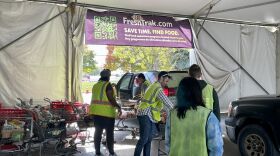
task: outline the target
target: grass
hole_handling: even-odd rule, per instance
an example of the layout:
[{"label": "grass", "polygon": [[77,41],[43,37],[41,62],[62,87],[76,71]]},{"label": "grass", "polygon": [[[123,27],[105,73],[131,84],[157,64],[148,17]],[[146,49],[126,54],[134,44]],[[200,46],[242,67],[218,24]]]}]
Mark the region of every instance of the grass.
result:
[{"label": "grass", "polygon": [[82,93],[84,93],[88,91],[89,92],[93,91],[92,90],[92,86],[97,82],[88,82],[85,81],[81,82],[81,89]]},{"label": "grass", "polygon": [[[92,92],[92,88],[93,86],[96,82],[82,81],[81,84],[81,92],[83,93],[87,92],[88,89],[88,92]],[[117,81],[111,81],[109,82],[117,84]]]}]

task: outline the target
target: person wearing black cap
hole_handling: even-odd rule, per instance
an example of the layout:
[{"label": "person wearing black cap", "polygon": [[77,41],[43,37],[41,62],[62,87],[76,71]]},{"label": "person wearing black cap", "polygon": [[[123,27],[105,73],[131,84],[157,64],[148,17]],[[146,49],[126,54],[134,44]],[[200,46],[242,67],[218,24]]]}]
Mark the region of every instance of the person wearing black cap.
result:
[{"label": "person wearing black cap", "polygon": [[163,88],[166,87],[169,80],[171,78],[166,71],[161,71],[158,75],[158,81],[151,84],[145,92],[137,111],[137,118],[139,122],[140,130],[140,138],[137,143],[134,153],[134,156],[140,156],[143,149],[143,156],[150,156],[151,142],[153,137],[153,133],[155,128],[155,123],[157,123],[162,120],[161,119],[161,115],[160,111],[162,110],[164,105],[169,110],[173,108],[173,104],[163,92]]},{"label": "person wearing black cap", "polygon": [[105,69],[101,71],[100,75],[101,77],[97,83],[93,85],[92,92],[92,97],[90,106],[89,110],[89,114],[93,116],[94,125],[95,125],[94,139],[94,143],[96,154],[97,156],[101,155],[100,149],[100,145],[103,129],[107,130],[106,131],[106,141],[107,145],[110,155],[115,155],[113,146],[114,142],[114,129],[116,113],[117,108],[118,112],[119,117],[122,114],[121,107],[117,104],[114,93],[113,88],[110,82],[109,82],[111,74],[111,72],[109,69]]}]

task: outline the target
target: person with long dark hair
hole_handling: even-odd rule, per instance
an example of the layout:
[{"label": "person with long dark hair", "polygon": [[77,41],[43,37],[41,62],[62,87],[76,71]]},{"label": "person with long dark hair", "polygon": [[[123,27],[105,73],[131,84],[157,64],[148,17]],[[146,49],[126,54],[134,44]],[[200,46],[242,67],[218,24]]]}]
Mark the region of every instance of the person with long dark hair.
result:
[{"label": "person with long dark hair", "polygon": [[189,75],[192,77],[197,79],[199,83],[202,90],[202,97],[206,108],[211,109],[218,119],[219,121],[220,119],[220,110],[218,94],[217,93],[213,86],[202,79],[202,72],[200,66],[196,65],[198,64],[193,64],[189,69]]},{"label": "person with long dark hair", "polygon": [[213,114],[211,110],[205,107],[202,96],[202,91],[200,87],[199,82],[195,78],[189,77],[185,77],[179,84],[176,96],[177,96],[177,104],[173,110],[169,113],[166,125],[166,150],[169,154],[169,156],[222,156],[223,152],[223,142],[221,130],[217,117]]}]

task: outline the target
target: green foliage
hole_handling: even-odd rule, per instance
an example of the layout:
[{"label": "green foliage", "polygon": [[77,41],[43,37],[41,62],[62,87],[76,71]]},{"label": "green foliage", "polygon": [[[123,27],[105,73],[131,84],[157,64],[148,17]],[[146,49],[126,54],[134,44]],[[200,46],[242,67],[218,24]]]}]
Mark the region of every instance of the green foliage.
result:
[{"label": "green foliage", "polygon": [[174,52],[174,55],[173,55],[171,60],[172,66],[175,70],[187,70],[187,69],[189,66],[189,49],[176,49],[178,50]]},{"label": "green foliage", "polygon": [[86,48],[85,49],[83,53],[83,72],[87,74],[93,73],[97,68],[96,65],[97,64],[95,60],[94,59],[95,55],[94,52]]},{"label": "green foliage", "polygon": [[81,92],[84,93],[88,91],[88,92],[92,92],[92,89],[93,85],[97,82],[90,82],[84,81],[82,82],[81,83]]},{"label": "green foliage", "polygon": [[151,47],[139,47],[121,46],[117,46],[119,47],[115,47],[113,55],[114,59],[114,65],[110,66],[115,68],[111,69],[114,70],[118,68],[120,68],[125,71],[138,71],[159,70],[172,70],[172,63],[170,58],[173,56],[177,49],[173,48]]}]

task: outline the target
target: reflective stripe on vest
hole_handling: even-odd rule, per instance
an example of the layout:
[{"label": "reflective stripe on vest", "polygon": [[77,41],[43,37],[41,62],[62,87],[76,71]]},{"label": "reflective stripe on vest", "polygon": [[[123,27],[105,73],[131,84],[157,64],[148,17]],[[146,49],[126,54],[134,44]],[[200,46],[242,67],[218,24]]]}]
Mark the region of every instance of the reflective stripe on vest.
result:
[{"label": "reflective stripe on vest", "polygon": [[146,89],[151,85],[150,82],[149,83],[146,79],[142,85],[141,90],[141,97],[143,97],[145,93],[145,92],[143,85],[146,86],[145,89]]},{"label": "reflective stripe on vest", "polygon": [[157,98],[156,98],[160,90],[162,90],[162,88],[159,82],[154,82],[156,83],[151,84],[146,91],[142,100],[141,101],[140,106],[139,104],[139,109],[145,109],[149,107],[151,107],[151,111],[153,119],[156,121],[160,121],[161,120],[160,113],[161,109],[162,111],[163,106],[162,102],[157,100]]},{"label": "reflective stripe on vest", "polygon": [[116,114],[116,108],[110,103],[106,94],[106,89],[109,83],[109,82],[102,81],[98,81],[94,86],[93,84],[92,93],[92,102],[89,109],[89,114],[93,115],[97,115],[106,117],[115,118]]},{"label": "reflective stripe on vest", "polygon": [[202,89],[202,95],[206,108],[213,110],[213,105],[214,101],[213,96],[213,86],[212,86],[208,84]]},{"label": "reflective stripe on vest", "polygon": [[206,133],[206,126],[208,118],[209,115],[211,111],[209,109],[199,106],[198,105],[197,110],[193,110],[191,109],[186,112],[185,117],[184,119],[180,119],[177,117],[177,113],[176,109],[171,111],[170,116],[170,131],[171,135],[170,146],[170,151],[169,156],[208,156],[207,146]]}]

